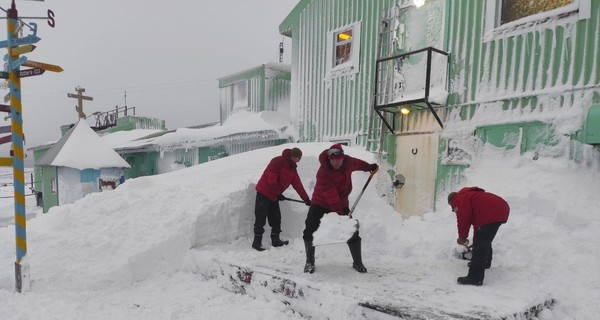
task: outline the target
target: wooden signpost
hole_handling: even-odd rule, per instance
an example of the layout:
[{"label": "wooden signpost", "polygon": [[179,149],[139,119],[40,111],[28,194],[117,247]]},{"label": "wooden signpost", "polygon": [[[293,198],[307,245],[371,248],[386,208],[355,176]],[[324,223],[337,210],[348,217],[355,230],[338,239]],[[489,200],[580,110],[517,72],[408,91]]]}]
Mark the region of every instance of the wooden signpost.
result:
[{"label": "wooden signpost", "polygon": [[[13,179],[15,206],[15,236],[16,250],[15,273],[15,290],[20,293],[30,289],[29,266],[27,255],[25,197],[24,160],[24,140],[21,97],[21,78],[40,75],[46,71],[59,72],[64,70],[59,66],[30,60],[21,54],[30,53],[36,49],[35,43],[39,42],[41,38],[37,36],[37,24],[33,22],[24,23],[22,19],[46,19],[50,28],[55,26],[54,12],[49,9],[47,17],[39,18],[35,17],[19,18],[14,0],[11,0],[11,7],[7,10],[1,9],[6,12],[7,30],[7,39],[0,42],[0,48],[7,48],[8,53],[5,59],[7,68],[0,73],[0,78],[8,80],[10,91],[4,97],[4,103],[10,101],[10,105],[0,105],[0,112],[10,113],[11,125],[0,127],[0,133],[7,133],[11,131],[11,135],[0,137],[0,144],[12,142],[11,157],[0,157],[0,166],[13,165]],[[29,28],[30,34],[22,36],[20,30],[23,26]],[[32,69],[20,70],[21,66],[26,66]]]}]

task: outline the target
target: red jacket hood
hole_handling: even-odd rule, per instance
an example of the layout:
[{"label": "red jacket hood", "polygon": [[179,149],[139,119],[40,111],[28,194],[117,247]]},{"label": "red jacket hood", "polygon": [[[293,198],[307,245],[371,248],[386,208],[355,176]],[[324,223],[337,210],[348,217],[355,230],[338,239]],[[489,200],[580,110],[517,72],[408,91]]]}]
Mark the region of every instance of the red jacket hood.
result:
[{"label": "red jacket hood", "polygon": [[[327,153],[328,149],[325,149],[319,156],[319,161],[321,165],[327,165],[328,167],[333,169],[333,168],[330,163],[329,160]],[[345,161],[348,156],[349,155],[344,155],[343,157],[344,161],[342,165],[343,168],[346,165],[347,161]]]}]

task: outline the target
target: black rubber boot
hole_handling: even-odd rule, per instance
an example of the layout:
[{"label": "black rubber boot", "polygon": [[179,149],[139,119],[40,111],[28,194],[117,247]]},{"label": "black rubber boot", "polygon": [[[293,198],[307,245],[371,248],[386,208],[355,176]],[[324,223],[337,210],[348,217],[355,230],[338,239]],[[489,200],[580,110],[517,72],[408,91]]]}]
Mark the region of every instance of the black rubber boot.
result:
[{"label": "black rubber boot", "polygon": [[271,234],[271,239],[273,248],[274,247],[279,247],[284,245],[288,245],[289,243],[289,241],[284,241],[280,240],[279,235],[280,234]]},{"label": "black rubber boot", "polygon": [[306,257],[306,263],[304,269],[304,273],[309,273],[311,274],[315,272],[315,248],[312,244],[312,241],[305,241]]},{"label": "black rubber boot", "polygon": [[461,277],[457,278],[457,282],[462,285],[470,285],[481,286],[483,283],[483,279],[479,280],[476,279],[468,276],[464,276],[466,277]]},{"label": "black rubber boot", "polygon": [[359,238],[359,240],[349,243],[348,244],[353,260],[353,268],[360,273],[366,273],[367,271],[366,267],[364,266],[362,262],[361,251],[361,241]]},{"label": "black rubber boot", "polygon": [[255,235],[254,238],[252,245],[252,248],[256,249],[258,251],[264,251],[265,249],[266,248],[262,247],[262,235]]}]

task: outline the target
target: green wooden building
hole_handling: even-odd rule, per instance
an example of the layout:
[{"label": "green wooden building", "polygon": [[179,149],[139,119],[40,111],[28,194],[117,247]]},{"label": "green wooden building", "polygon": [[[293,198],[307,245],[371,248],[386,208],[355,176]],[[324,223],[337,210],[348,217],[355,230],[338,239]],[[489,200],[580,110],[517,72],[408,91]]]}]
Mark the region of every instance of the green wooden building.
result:
[{"label": "green wooden building", "polygon": [[398,1],[301,0],[279,27],[280,33],[292,38],[292,124],[298,128],[300,141],[338,141],[365,147],[379,154],[381,165],[389,165],[390,177],[401,172],[406,178],[406,186],[396,191],[396,209],[405,216],[421,214],[433,210],[449,190],[460,186],[463,171],[477,154],[477,146],[485,143],[534,158],[542,156],[564,157],[577,161],[598,159],[600,70],[598,58],[600,31],[600,2],[588,0],[562,0],[540,1],[516,0],[458,0]]}]

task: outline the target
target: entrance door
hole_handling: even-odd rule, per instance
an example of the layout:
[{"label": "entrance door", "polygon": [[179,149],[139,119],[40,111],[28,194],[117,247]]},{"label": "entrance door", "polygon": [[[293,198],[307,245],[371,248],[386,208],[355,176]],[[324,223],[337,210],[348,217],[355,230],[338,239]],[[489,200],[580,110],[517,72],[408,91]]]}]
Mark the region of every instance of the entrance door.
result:
[{"label": "entrance door", "polygon": [[397,137],[396,164],[397,172],[405,176],[405,184],[397,193],[395,208],[399,211],[404,219],[410,216],[419,215],[433,211],[434,207],[435,177],[438,151],[439,133],[425,133],[423,134],[415,134],[401,135]]}]

